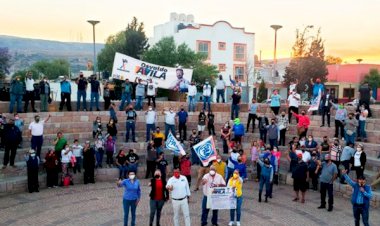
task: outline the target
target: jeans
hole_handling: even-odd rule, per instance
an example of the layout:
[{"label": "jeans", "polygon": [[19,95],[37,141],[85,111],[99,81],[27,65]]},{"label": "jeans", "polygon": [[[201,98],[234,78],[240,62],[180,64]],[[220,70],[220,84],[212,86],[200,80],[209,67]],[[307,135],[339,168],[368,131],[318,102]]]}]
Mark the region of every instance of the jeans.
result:
[{"label": "jeans", "polygon": [[[11,167],[12,165],[13,167],[16,154],[17,148],[17,144],[8,144],[4,146],[6,147],[5,148],[4,157],[3,165],[6,166],[8,165],[8,161],[9,162]],[[10,157],[9,155],[10,153]]]},{"label": "jeans", "polygon": [[367,138],[366,129],[365,130],[366,122],[366,121],[359,120],[359,133],[358,137],[365,139]]},{"label": "jeans", "polygon": [[127,101],[127,105],[129,105],[131,102],[131,93],[127,92],[123,92],[120,105],[119,108],[120,111],[126,110],[124,108],[125,101]]},{"label": "jeans", "polygon": [[142,104],[143,100],[143,96],[136,96],[136,103],[135,108],[137,111],[142,110],[143,106],[143,102]]},{"label": "jeans", "polygon": [[47,112],[48,110],[48,100],[49,96],[45,94],[40,94],[40,111],[43,112]]},{"label": "jeans", "polygon": [[129,163],[127,167],[128,173],[131,172],[135,172],[136,175],[137,173],[138,164],[136,163],[130,163],[130,165]]},{"label": "jeans", "polygon": [[269,139],[269,143],[271,147],[272,150],[273,148],[274,147],[278,147],[278,144],[277,139]]},{"label": "jeans", "polygon": [[326,205],[326,191],[328,194],[328,202],[329,208],[332,208],[333,206],[333,201],[334,203],[333,196],[333,184],[321,182],[320,184],[321,202],[321,206],[325,207]]},{"label": "jeans", "polygon": [[163,207],[165,203],[165,201],[163,200],[152,200],[151,198],[150,203],[150,217],[149,224],[152,225],[153,223],[154,217],[156,214],[156,225],[158,226],[160,225],[160,221],[161,213]]},{"label": "jeans", "polygon": [[280,136],[279,145],[281,146],[285,146],[285,137],[287,129],[286,131],[286,129],[282,129],[281,131],[280,129]]},{"label": "jeans", "polygon": [[211,102],[210,104],[211,100],[211,97],[209,96],[203,96],[203,110],[206,110],[206,104],[207,102],[208,111],[212,110],[211,109]]},{"label": "jeans", "polygon": [[126,165],[120,165],[119,167],[118,165],[119,173],[119,179],[126,178],[127,173],[128,169]]},{"label": "jeans", "polygon": [[82,157],[76,157],[76,162],[74,168],[73,166],[73,171],[76,175],[77,170],[80,174],[81,170],[82,160]]},{"label": "jeans", "polygon": [[169,129],[174,137],[176,134],[175,129],[175,125],[173,125],[165,123],[165,138],[167,139],[169,131]]},{"label": "jeans", "polygon": [[20,113],[22,112],[22,95],[16,94],[10,94],[10,98],[9,113],[13,113],[13,110],[15,102],[17,102],[17,112]]},{"label": "jeans", "polygon": [[355,144],[356,136],[356,130],[352,135],[348,135],[346,129],[344,132],[344,137],[347,145],[348,142],[352,142],[350,143]]},{"label": "jeans", "polygon": [[146,142],[148,142],[151,138],[151,132],[154,132],[156,128],[155,124],[154,123],[152,124],[146,124]]},{"label": "jeans", "polygon": [[31,149],[35,150],[36,152],[36,156],[40,157],[41,149],[43,142],[43,136],[32,136],[31,141]]},{"label": "jeans", "polygon": [[77,93],[77,111],[81,110],[80,109],[80,103],[82,97],[83,106],[84,111],[85,110],[87,109],[86,102],[86,90],[78,90]]},{"label": "jeans", "polygon": [[[201,225],[207,225],[207,221],[208,215],[210,209],[207,209],[207,196],[203,196],[202,203],[202,212],[201,221]],[[211,223],[214,225],[216,225],[218,220],[218,210],[212,210],[212,218]]]},{"label": "jeans", "polygon": [[236,221],[239,222],[240,222],[241,214],[241,208],[243,201],[243,197],[241,196],[236,198],[237,200],[236,209],[230,209],[230,221],[235,221],[235,210],[236,212]]},{"label": "jeans", "polygon": [[240,107],[241,106],[232,104],[231,107],[231,120],[235,120],[234,119],[239,117],[239,113]]},{"label": "jeans", "polygon": [[34,95],[34,91],[26,91],[25,98],[24,108],[24,112],[26,113],[28,109],[29,101],[30,99],[32,110],[35,111],[35,104]]},{"label": "jeans", "polygon": [[353,207],[353,213],[355,220],[355,226],[359,226],[360,224],[360,215],[362,215],[362,219],[364,226],[369,226],[368,220],[369,216],[369,209],[364,206],[365,205],[360,205],[354,204]]},{"label": "jeans", "polygon": [[263,190],[264,184],[266,189],[266,193],[265,195],[266,197],[271,196],[271,185],[270,178],[266,176],[262,175],[260,175],[260,181],[259,190],[259,194],[261,194]]},{"label": "jeans", "polygon": [[174,226],[180,226],[179,221],[179,212],[181,208],[182,210],[185,221],[185,226],[191,226],[191,222],[189,210],[188,200],[186,198],[182,200],[172,200],[173,210],[174,214],[173,215]]},{"label": "jeans", "polygon": [[217,96],[216,100],[218,104],[219,102],[219,97],[223,98],[222,99],[222,102],[225,103],[225,99],[224,95],[225,93],[224,89],[218,89],[216,90],[217,92]]},{"label": "jeans", "polygon": [[130,141],[129,140],[129,135],[131,130],[132,136],[132,141],[135,142],[136,142],[135,135],[135,121],[127,121],[126,124],[126,142]]},{"label": "jeans", "polygon": [[70,111],[71,111],[71,94],[69,93],[61,93],[61,100],[59,110],[63,110],[63,107],[65,104],[66,103],[67,110]]},{"label": "jeans", "polygon": [[104,149],[100,148],[99,147],[96,153],[96,163],[97,161],[96,167],[102,167],[103,158],[104,154]]},{"label": "jeans", "polygon": [[131,222],[131,226],[135,226],[136,213],[136,209],[137,205],[136,204],[137,200],[127,200],[123,199],[124,218],[124,226],[128,226],[128,222],[129,210],[131,210],[132,219]]},{"label": "jeans", "polygon": [[188,111],[190,112],[194,112],[195,110],[195,96],[188,96]]},{"label": "jeans", "polygon": [[98,111],[99,107],[99,93],[97,92],[91,92],[90,108],[90,111],[92,111],[92,109],[94,101],[95,101],[95,106]]},{"label": "jeans", "polygon": [[340,131],[340,136],[343,137],[344,137],[344,123],[343,125],[342,121],[338,120],[335,120],[335,137],[339,138],[339,133]]},{"label": "jeans", "polygon": [[261,129],[259,130],[260,134],[260,138],[265,144],[266,142],[267,134],[267,130],[265,129]]},{"label": "jeans", "polygon": [[246,130],[248,133],[250,123],[252,120],[252,132],[254,132],[255,124],[255,123],[257,116],[258,115],[254,114],[249,113],[248,118]]}]

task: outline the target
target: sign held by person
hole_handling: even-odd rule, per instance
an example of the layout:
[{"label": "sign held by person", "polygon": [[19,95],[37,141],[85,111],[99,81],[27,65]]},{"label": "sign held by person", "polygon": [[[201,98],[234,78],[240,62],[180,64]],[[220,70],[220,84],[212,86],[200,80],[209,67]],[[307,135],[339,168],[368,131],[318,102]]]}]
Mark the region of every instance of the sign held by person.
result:
[{"label": "sign held by person", "polygon": [[178,154],[179,153],[184,156],[186,153],[183,148],[179,141],[176,139],[174,135],[170,132],[168,135],[167,139],[165,143],[166,144],[166,148]]},{"label": "sign held by person", "polygon": [[232,188],[226,187],[214,187],[210,195],[209,194],[210,204],[210,208],[214,210],[225,209],[236,209],[236,198],[234,194],[234,190]]},{"label": "sign held by person", "polygon": [[216,160],[217,154],[214,141],[213,136],[210,136],[192,147],[199,158],[203,165],[203,166],[207,166],[211,161]]}]

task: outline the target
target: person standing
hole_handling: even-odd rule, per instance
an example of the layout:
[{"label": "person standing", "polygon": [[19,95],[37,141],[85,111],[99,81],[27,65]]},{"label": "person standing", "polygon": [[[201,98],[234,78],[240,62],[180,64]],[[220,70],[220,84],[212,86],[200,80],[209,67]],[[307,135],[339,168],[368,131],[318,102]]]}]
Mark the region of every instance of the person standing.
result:
[{"label": "person standing", "polygon": [[[353,157],[355,153],[354,144],[353,144],[349,142],[348,141],[347,146],[344,147],[341,156],[341,163],[345,170],[347,170],[347,172],[348,174],[350,170],[350,166],[351,160]],[[345,182],[343,175],[341,175],[340,181],[343,185]]]},{"label": "person standing", "polygon": [[191,184],[191,167],[192,163],[191,163],[189,154],[188,153],[184,156],[180,156],[180,173],[187,178],[189,186],[190,188]]},{"label": "person standing", "polygon": [[226,85],[224,80],[223,79],[222,75],[219,75],[219,78],[216,83],[217,98],[216,99],[218,104],[219,102],[219,97],[223,98],[222,99],[222,103],[225,103],[225,93]]},{"label": "person standing", "polygon": [[366,159],[366,154],[363,149],[364,149],[363,144],[358,144],[356,148],[356,150],[353,156],[354,157],[353,168],[355,169],[357,177],[358,178],[362,176],[364,176],[364,171],[366,163],[367,157]]},{"label": "person standing", "polygon": [[228,145],[230,141],[231,135],[231,127],[229,125],[229,121],[226,121],[221,130],[221,138],[223,142],[223,153],[226,154],[228,153],[228,149],[229,149]]},{"label": "person standing", "polygon": [[61,151],[60,155],[61,163],[61,170],[62,174],[61,177],[61,181],[60,185],[63,186],[65,177],[69,177],[70,179],[70,184],[73,185],[73,179],[72,175],[69,170],[73,154],[72,155],[72,151],[69,146],[70,145],[66,145]]},{"label": "person standing", "polygon": [[67,144],[67,140],[66,139],[63,135],[62,132],[58,132],[56,137],[53,142],[54,146],[54,150],[55,150],[57,156],[58,156]]},{"label": "person standing", "polygon": [[353,113],[349,113],[348,117],[349,118],[345,120],[344,133],[345,131],[344,138],[346,141],[347,142],[355,143],[356,139],[356,135],[358,124],[358,119],[357,121],[355,117],[354,119],[354,115]]},{"label": "person standing", "polygon": [[133,87],[128,78],[125,81],[124,86],[124,90],[122,94],[121,102],[119,108],[120,111],[123,111],[124,109],[124,105],[127,100],[127,105],[130,105],[131,101],[132,94],[133,90]]},{"label": "person standing", "polygon": [[108,168],[111,168],[113,163],[113,155],[115,152],[116,148],[115,141],[112,137],[113,136],[108,136],[105,142],[106,161]]},{"label": "person standing", "polygon": [[288,129],[289,122],[287,117],[285,111],[282,111],[280,116],[277,116],[276,120],[277,122],[278,127],[280,136],[279,139],[279,145],[281,146],[285,146],[285,138],[286,132]]},{"label": "person standing", "polygon": [[259,121],[258,126],[259,128],[260,138],[265,144],[267,141],[267,126],[269,125],[269,121],[267,117],[266,118],[265,114],[262,114],[262,116],[257,117],[258,122]]},{"label": "person standing", "polygon": [[[216,170],[214,166],[211,166],[210,169],[209,173],[205,174],[202,179],[203,196],[202,203],[202,209],[201,224],[202,226],[206,226],[207,225],[207,221],[208,215],[210,209],[208,208],[207,207],[207,200],[210,196],[214,187],[222,187],[226,186],[226,184],[223,178],[220,174],[216,173]],[[218,210],[212,210],[212,225],[218,225]]]},{"label": "person standing", "polygon": [[240,176],[238,170],[234,170],[233,175],[228,181],[227,186],[228,187],[233,189],[235,197],[236,197],[236,209],[230,209],[230,221],[228,225],[228,226],[232,226],[234,224],[235,220],[235,211],[236,213],[236,226],[240,226],[241,212],[241,208],[243,201],[243,195],[242,197],[243,191],[242,192],[243,185],[243,180]]},{"label": "person standing", "polygon": [[300,99],[300,94],[297,93],[296,89],[294,89],[288,97],[287,101],[288,107],[289,123],[291,123],[292,116],[291,112],[295,112],[297,115],[299,111]]},{"label": "person standing", "polygon": [[34,82],[35,82],[32,76],[32,72],[30,71],[28,71],[25,80],[25,86],[26,90],[25,95],[24,112],[27,113],[28,109],[29,101],[31,102],[32,111],[34,112],[38,112],[35,110],[35,106],[34,87]]},{"label": "person standing", "polygon": [[196,100],[197,88],[194,82],[190,82],[192,83],[188,86],[188,111],[190,112],[194,112],[196,108],[195,104],[196,102]]},{"label": "person standing", "polygon": [[302,159],[303,155],[300,152],[298,155],[297,153],[298,161],[297,165],[293,168],[292,172],[293,184],[293,188],[295,192],[296,197],[292,200],[296,203],[299,199],[299,191],[301,191],[301,203],[305,203],[305,193],[307,189],[308,188],[307,183],[309,177],[308,166]]},{"label": "person standing", "polygon": [[102,136],[103,135],[98,135],[94,143],[94,147],[96,159],[96,163],[95,168],[99,168],[98,167],[102,168],[103,159],[104,155],[104,140]]},{"label": "person standing", "polygon": [[185,139],[186,141],[187,133],[187,126],[186,126],[188,118],[188,113],[185,111],[184,106],[181,106],[181,110],[177,113],[179,126],[178,127],[180,136],[181,144]]},{"label": "person standing", "polygon": [[161,112],[165,115],[165,138],[167,139],[169,131],[175,136],[176,132],[175,131],[176,118],[176,114],[170,106],[169,111],[165,111]]},{"label": "person standing", "polygon": [[220,174],[223,177],[221,178],[225,178],[226,174],[225,173],[227,169],[226,168],[226,162],[222,161],[222,157],[219,155],[218,154],[216,161],[213,162],[213,165],[215,168],[216,173]]},{"label": "person standing", "polygon": [[339,104],[336,104],[331,101],[330,102],[335,109],[336,107],[335,120],[335,133],[334,137],[337,138],[339,138],[339,131],[340,133],[341,138],[344,138],[344,129],[345,121],[347,117],[347,111],[344,107],[342,103],[338,105]]},{"label": "person standing", "polygon": [[235,118],[234,120],[234,124],[232,130],[234,134],[234,141],[240,144],[242,143],[242,137],[244,136],[244,132],[245,132],[243,124],[240,123],[240,119],[239,118]]},{"label": "person standing", "polygon": [[100,111],[99,104],[99,98],[101,95],[101,91],[100,82],[97,80],[96,75],[92,75],[91,78],[90,82],[91,88],[91,94],[90,107],[90,111],[92,111],[92,108],[95,101],[95,106],[97,111]]},{"label": "person standing", "polygon": [[127,167],[127,158],[123,149],[120,149],[117,155],[116,154],[115,164],[119,170],[119,179],[127,179],[126,175],[127,175],[128,168]]},{"label": "person standing", "polygon": [[43,112],[47,112],[48,110],[48,106],[50,95],[50,85],[47,79],[47,77],[44,77],[43,80],[41,80],[39,84],[40,96],[40,100],[41,104],[40,111]]},{"label": "person standing", "polygon": [[257,118],[257,113],[258,105],[256,101],[256,99],[252,98],[252,102],[248,105],[249,110],[248,108],[249,113],[248,118],[246,130],[246,133],[248,133],[250,123],[252,120],[252,133],[254,133],[255,126],[255,122]]},{"label": "person standing", "polygon": [[106,111],[108,110],[111,103],[111,90],[109,86],[109,82],[106,82],[103,88],[103,92],[104,106],[104,110]]},{"label": "person standing", "polygon": [[276,89],[272,91],[274,92],[272,93],[270,99],[271,97],[270,107],[275,115],[277,116],[279,112],[281,105],[281,94],[280,96],[277,89]]},{"label": "person standing", "polygon": [[10,91],[10,96],[9,113],[13,114],[14,105],[16,101],[17,103],[17,113],[21,113],[22,111],[22,100],[24,92],[23,84],[20,80],[20,78],[19,76],[15,76],[17,77],[11,81],[10,88],[9,93]]},{"label": "person standing", "polygon": [[3,165],[2,169],[5,169],[7,166],[9,161],[11,167],[16,168],[15,164],[14,166],[15,158],[18,146],[20,143],[22,138],[21,136],[21,132],[17,126],[15,126],[13,117],[12,119],[8,119],[8,123],[6,124],[5,124],[3,132],[4,132],[3,137],[4,141],[5,139],[4,146],[5,150],[4,154],[4,158]]},{"label": "person standing", "polygon": [[135,93],[136,101],[135,108],[138,112],[139,111],[143,109],[143,100],[145,97],[145,84],[143,84],[143,82],[146,83],[146,82],[139,78],[136,78],[135,83],[137,80],[137,83]]},{"label": "person standing", "polygon": [[156,214],[156,226],[160,226],[161,211],[165,203],[169,198],[169,192],[166,187],[166,180],[161,179],[161,174],[160,170],[156,170],[154,173],[154,178],[152,178],[149,185],[151,188],[150,195],[149,193],[150,199],[150,211],[149,226],[153,226],[154,217]]},{"label": "person standing", "polygon": [[271,124],[267,126],[268,139],[269,139],[270,148],[273,149],[273,147],[277,147],[278,145],[278,139],[279,129],[275,121],[276,121],[273,117],[271,120]]},{"label": "person standing", "polygon": [[[73,171],[75,175],[77,171],[80,173],[81,173],[81,169],[83,158],[83,146],[79,144],[78,140],[76,139],[75,138],[74,143],[71,148],[72,150],[73,155],[74,155],[76,160],[75,165],[73,168]],[[96,143],[95,144],[96,146]]]},{"label": "person standing", "polygon": [[209,111],[207,115],[207,126],[209,133],[209,135],[213,135],[213,136],[217,135],[215,133],[215,128],[214,124],[215,120],[215,116],[212,111]]},{"label": "person standing", "polygon": [[333,196],[333,182],[334,182],[336,178],[338,173],[337,166],[331,161],[330,156],[328,153],[326,156],[325,154],[325,162],[322,163],[318,162],[318,167],[317,165],[316,173],[322,168],[320,176],[320,185],[321,201],[321,205],[317,208],[320,209],[325,209],[326,207],[326,191],[328,194],[328,210],[330,213],[333,209],[333,205],[334,201]]},{"label": "person standing", "polygon": [[50,188],[58,186],[58,159],[53,149],[49,149],[48,152],[45,157],[44,168],[45,166],[46,171],[47,187]]},{"label": "person standing", "polygon": [[109,123],[107,125],[107,135],[112,137],[111,138],[115,141],[116,141],[117,135],[117,129],[115,120],[112,118],[110,118]]},{"label": "person standing", "polygon": [[15,113],[14,116],[14,125],[20,130],[21,136],[21,140],[18,146],[18,148],[22,148],[23,138],[22,140],[22,135],[24,128],[24,120],[21,118],[20,117],[18,113]]},{"label": "person standing", "polygon": [[154,147],[154,141],[152,140],[150,141],[149,142],[147,147],[146,164],[147,168],[146,170],[145,179],[148,179],[150,176],[151,174],[152,178],[154,176],[154,172],[156,168],[157,153],[155,148]]},{"label": "person standing", "polygon": [[67,76],[64,76],[64,79],[60,82],[61,94],[61,100],[59,108],[60,111],[62,111],[65,104],[66,104],[67,111],[71,111],[71,85],[69,81],[67,81]]},{"label": "person standing", "polygon": [[357,140],[360,141],[363,139],[364,142],[367,142],[366,124],[366,120],[369,114],[367,109],[365,105],[362,105],[359,110],[361,111],[357,113],[359,115],[358,120],[359,118],[359,123],[358,136]]},{"label": "person standing", "polygon": [[372,116],[370,108],[371,92],[372,92],[370,87],[368,83],[369,82],[365,82],[360,86],[359,91],[359,103],[358,108],[360,108],[360,106],[364,105],[368,107],[368,117],[372,117]]},{"label": "person standing", "polygon": [[101,121],[101,117],[97,116],[95,121],[93,121],[93,128],[92,135],[93,139],[94,139],[100,135],[101,137],[102,135],[102,131],[103,127]]},{"label": "person standing", "polygon": [[204,131],[207,119],[207,117],[203,109],[202,109],[199,114],[198,117],[198,123],[197,128],[199,137],[200,136],[202,136],[203,131]]},{"label": "person standing", "polygon": [[365,226],[369,226],[368,220],[369,216],[370,200],[371,200],[373,195],[372,194],[371,188],[370,186],[366,184],[366,179],[363,175],[357,178],[357,182],[355,182],[347,175],[347,171],[346,170],[342,170],[342,174],[347,182],[348,182],[353,189],[351,200],[351,202],[353,206],[353,213],[355,221],[355,225],[358,226],[360,225],[360,215],[362,218],[363,223]]},{"label": "person standing", "polygon": [[188,203],[191,195],[188,182],[185,176],[180,175],[180,173],[179,169],[174,169],[173,172],[173,177],[170,178],[167,183],[166,187],[171,193],[171,194],[173,209],[174,214],[173,215],[174,226],[179,226],[179,213],[180,209],[182,210],[184,217],[185,222],[185,226],[190,226],[191,222],[189,210],[189,205]]},{"label": "person standing", "polygon": [[[51,115],[49,114],[47,118],[41,121],[40,120],[40,116],[38,115],[34,116],[35,121],[30,123],[28,128],[30,132],[31,138],[31,148],[36,151],[36,155],[39,157],[40,157],[41,149],[43,142],[43,136],[44,124],[50,119]],[[56,155],[59,156],[61,155]]]},{"label": "person standing", "polygon": [[207,103],[208,111],[212,110],[211,109],[211,99],[212,89],[211,85],[210,85],[208,80],[206,78],[205,85],[203,87],[203,110],[206,110],[206,105]]},{"label": "person standing", "polygon": [[151,138],[151,133],[154,133],[154,131],[156,128],[155,123],[157,120],[157,115],[155,110],[150,106],[148,107],[148,111],[145,112],[146,118],[145,116],[146,122],[146,142],[149,142]]},{"label": "person standing", "polygon": [[153,84],[152,78],[150,78],[148,79],[147,90],[148,106],[151,106],[151,101],[152,99],[153,107],[154,108],[156,108],[156,105],[155,98],[157,94],[157,86],[154,82]]},{"label": "person standing", "polygon": [[136,123],[137,117],[136,111],[133,108],[131,104],[128,109],[126,111],[126,133],[125,142],[128,143],[129,141],[130,131],[132,134],[132,142],[136,143],[135,132]]},{"label": "person standing", "polygon": [[327,124],[329,128],[330,126],[330,110],[332,105],[330,101],[331,100],[332,100],[331,96],[329,92],[329,90],[327,90],[325,94],[322,96],[321,100],[321,104],[322,120],[322,125],[319,127],[324,127],[325,125],[325,118],[327,115]]},{"label": "person standing", "polygon": [[296,114],[295,112],[291,112],[291,114],[292,114],[296,117],[298,121],[297,128],[297,132],[300,138],[302,137],[306,137],[307,136],[307,132],[310,125],[310,119],[309,117],[303,109],[301,112],[301,115]]},{"label": "person standing", "polygon": [[165,140],[166,136],[160,131],[160,126],[159,128],[157,125],[156,130],[152,135],[152,137],[154,145],[153,147],[156,149],[157,154],[158,154],[163,151],[162,145],[163,147]]},{"label": "person standing", "polygon": [[324,93],[324,90],[325,88],[323,83],[321,83],[321,79],[319,78],[317,78],[315,83],[313,82],[313,78],[311,78],[310,81],[312,86],[312,90],[313,100],[316,99],[319,94],[319,92]]},{"label": "person standing", "polygon": [[231,120],[235,120],[234,119],[239,117],[240,105],[241,96],[239,92],[235,91],[234,92],[231,97],[232,101],[231,106]]},{"label": "person standing", "polygon": [[32,149],[31,148],[26,156],[25,154],[25,159],[27,167],[27,171],[28,189],[29,193],[38,192],[39,192],[38,170],[39,168],[40,158],[37,156],[36,155],[34,150]]},{"label": "person standing", "polygon": [[194,128],[192,131],[192,134],[190,135],[188,140],[191,151],[191,161],[193,165],[199,165],[201,163],[200,160],[198,156],[192,147],[198,143],[202,141],[200,134],[199,136],[199,132],[197,135],[197,132]]},{"label": "person standing", "polygon": [[125,188],[123,198],[124,221],[124,226],[128,226],[128,223],[129,211],[131,211],[131,226],[135,226],[136,224],[136,210],[139,203],[141,197],[141,193],[140,182],[136,177],[136,176],[135,172],[131,171],[130,171],[128,175],[128,179],[121,180],[119,179],[117,183],[118,188],[119,187],[123,187]]},{"label": "person standing", "polygon": [[96,159],[95,152],[94,148],[90,145],[90,141],[86,141],[85,145],[83,149],[83,158],[84,178],[84,184],[91,183],[95,183],[94,175],[94,171]]},{"label": "person standing", "polygon": [[86,101],[86,97],[87,93],[86,92],[88,83],[84,77],[83,72],[80,72],[79,76],[76,81],[77,87],[78,85],[77,91],[77,111],[81,110],[80,109],[80,103],[82,97],[83,109],[85,112],[87,109]]}]

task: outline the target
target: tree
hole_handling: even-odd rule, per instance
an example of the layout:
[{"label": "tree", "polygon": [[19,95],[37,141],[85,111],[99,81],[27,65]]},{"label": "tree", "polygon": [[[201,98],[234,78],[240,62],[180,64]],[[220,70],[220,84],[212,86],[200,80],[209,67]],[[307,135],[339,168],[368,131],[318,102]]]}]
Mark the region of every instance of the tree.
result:
[{"label": "tree", "polygon": [[[320,78],[322,82],[326,82],[328,72],[324,58],[324,46],[323,41],[320,35],[320,28],[315,36],[307,36],[308,28],[312,28],[308,25],[301,34],[297,29],[296,39],[295,43],[293,47],[293,55],[291,60],[289,64],[285,70],[284,83],[287,85],[298,80],[297,88],[300,93],[306,90],[306,87],[310,86],[310,79]],[[311,95],[312,89],[308,89],[307,91]]]},{"label": "tree", "polygon": [[11,55],[9,53],[8,48],[6,48],[0,47],[0,79],[3,79],[9,72],[10,63]]},{"label": "tree", "polygon": [[369,73],[365,75],[363,83],[364,82],[368,82],[368,83],[370,87],[380,87],[380,74],[378,70],[379,69],[370,69]]},{"label": "tree", "polygon": [[326,55],[325,61],[327,65],[338,65],[336,64],[340,65],[342,63],[342,59],[340,57],[336,57],[329,55],[327,57]]},{"label": "tree", "polygon": [[140,59],[142,55],[149,47],[148,43],[148,39],[146,37],[143,23],[139,23],[136,17],[133,17],[131,23],[127,25],[125,31],[121,31],[114,35],[109,36],[104,47],[100,52],[97,57],[98,63],[98,67],[100,71],[106,71],[111,72],[112,70],[114,57],[116,52],[122,53],[135,58]]},{"label": "tree", "polygon": [[258,103],[260,103],[265,100],[267,99],[266,92],[265,93],[266,87],[265,82],[262,78],[261,81],[261,82],[258,89],[257,100]]},{"label": "tree", "polygon": [[68,61],[64,59],[56,59],[51,61],[45,60],[38,61],[32,65],[29,69],[25,70],[18,71],[14,73],[12,77],[19,76],[23,79],[25,76],[27,71],[32,71],[33,77],[33,78],[37,79],[41,79],[41,76],[45,76],[49,79],[55,79],[63,75],[68,75],[70,70],[70,65]]}]

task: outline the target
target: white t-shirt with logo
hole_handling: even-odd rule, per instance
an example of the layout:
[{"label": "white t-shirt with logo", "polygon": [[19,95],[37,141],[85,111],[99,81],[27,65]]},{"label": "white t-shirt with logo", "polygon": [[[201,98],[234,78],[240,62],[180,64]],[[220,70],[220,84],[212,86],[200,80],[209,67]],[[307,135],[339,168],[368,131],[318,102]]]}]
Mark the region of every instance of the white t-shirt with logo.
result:
[{"label": "white t-shirt with logo", "polygon": [[147,86],[147,96],[155,96],[156,94],[157,85],[154,83],[148,83]]},{"label": "white t-shirt with logo", "polygon": [[300,103],[301,102],[293,97],[295,97],[299,99],[300,99],[300,95],[297,93],[295,94],[290,94],[288,97],[289,106],[295,107],[298,108]]}]

